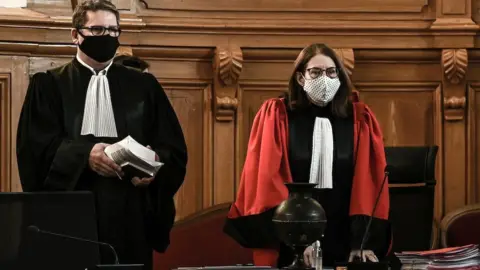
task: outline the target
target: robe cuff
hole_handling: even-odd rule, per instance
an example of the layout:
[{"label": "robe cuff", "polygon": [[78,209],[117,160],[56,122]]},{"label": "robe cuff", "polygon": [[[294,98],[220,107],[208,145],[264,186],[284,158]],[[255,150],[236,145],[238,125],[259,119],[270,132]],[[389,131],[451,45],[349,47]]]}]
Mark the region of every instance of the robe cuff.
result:
[{"label": "robe cuff", "polygon": [[[366,250],[372,250],[379,258],[383,257],[387,254],[390,243],[390,235],[391,237],[390,228],[390,224],[388,220],[373,218],[369,231],[367,234],[365,243],[363,249]],[[361,245],[362,240],[370,217],[365,215],[355,215],[351,217],[351,225],[350,229],[351,233],[351,250],[359,250]]]},{"label": "robe cuff", "polygon": [[277,248],[280,244],[280,241],[276,235],[276,231],[272,220],[276,207],[256,215],[243,216],[234,218],[227,218],[224,227],[224,232],[238,242],[242,246],[246,248],[265,249]]}]

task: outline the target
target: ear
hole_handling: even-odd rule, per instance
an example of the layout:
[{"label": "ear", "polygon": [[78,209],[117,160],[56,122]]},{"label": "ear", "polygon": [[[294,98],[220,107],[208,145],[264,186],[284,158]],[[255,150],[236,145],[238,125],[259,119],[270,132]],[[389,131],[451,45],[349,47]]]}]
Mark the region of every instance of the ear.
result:
[{"label": "ear", "polygon": [[304,86],[305,79],[302,73],[300,72],[296,72],[296,79],[299,85]]},{"label": "ear", "polygon": [[79,35],[77,29],[73,28],[71,30],[71,34],[72,40],[75,45],[78,45],[79,43],[79,38],[78,40]]}]

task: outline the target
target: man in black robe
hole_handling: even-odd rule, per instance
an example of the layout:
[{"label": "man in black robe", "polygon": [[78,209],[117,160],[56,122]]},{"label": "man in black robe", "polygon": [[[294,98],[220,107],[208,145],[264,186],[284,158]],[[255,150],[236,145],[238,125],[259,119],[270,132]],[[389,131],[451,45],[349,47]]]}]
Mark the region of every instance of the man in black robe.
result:
[{"label": "man in black robe", "polygon": [[[152,249],[163,253],[169,244],[169,234],[175,218],[175,207],[173,197],[183,182],[186,173],[187,151],[183,133],[175,113],[165,93],[155,77],[148,73],[142,73],[111,62],[119,45],[118,40],[121,31],[118,24],[119,14],[114,5],[105,0],[87,0],[77,6],[73,16],[72,39],[78,47],[76,56],[70,63],[55,69],[33,75],[26,96],[19,121],[17,137],[17,157],[21,182],[24,191],[58,191],[91,190],[95,197],[99,240],[113,245],[117,251],[120,263],[143,263],[149,270],[152,266]],[[104,154],[105,147],[119,141],[129,135],[139,143],[150,147],[164,165],[154,178],[119,179],[123,174],[120,167]],[[101,249],[102,263],[111,264],[114,260],[109,251]]]},{"label": "man in black robe", "polygon": [[135,69],[142,72],[149,72],[149,67],[150,67],[149,63],[143,60],[136,56],[121,54],[123,55],[118,55],[114,58],[113,62],[118,64],[126,66],[126,67]]}]

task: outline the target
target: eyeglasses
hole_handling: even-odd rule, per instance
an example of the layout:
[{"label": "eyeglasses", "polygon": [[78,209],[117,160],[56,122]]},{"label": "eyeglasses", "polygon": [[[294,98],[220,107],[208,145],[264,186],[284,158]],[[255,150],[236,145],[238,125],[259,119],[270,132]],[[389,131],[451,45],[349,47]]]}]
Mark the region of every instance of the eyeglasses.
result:
[{"label": "eyeglasses", "polygon": [[78,31],[82,30],[86,30],[87,33],[89,33],[94,36],[102,36],[107,34],[113,37],[117,37],[120,35],[121,31],[122,30],[118,27],[112,27],[96,26],[92,26],[90,27],[82,27],[77,29]]},{"label": "eyeglasses", "polygon": [[314,79],[324,74],[324,73],[330,78],[336,78],[338,77],[339,69],[335,67],[331,67],[324,69],[313,67],[314,68],[310,68],[306,69],[311,78]]}]

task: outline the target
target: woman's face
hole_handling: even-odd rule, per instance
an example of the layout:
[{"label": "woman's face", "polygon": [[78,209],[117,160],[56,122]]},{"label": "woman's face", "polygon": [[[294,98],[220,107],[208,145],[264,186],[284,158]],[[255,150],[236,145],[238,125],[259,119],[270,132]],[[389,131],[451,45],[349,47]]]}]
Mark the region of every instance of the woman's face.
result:
[{"label": "woman's face", "polygon": [[331,78],[335,78],[338,77],[338,70],[333,59],[325,55],[321,54],[317,54],[307,63],[306,68],[304,73],[297,73],[297,79],[298,83],[303,86],[306,78],[308,80],[317,78],[317,77],[325,75]]}]

